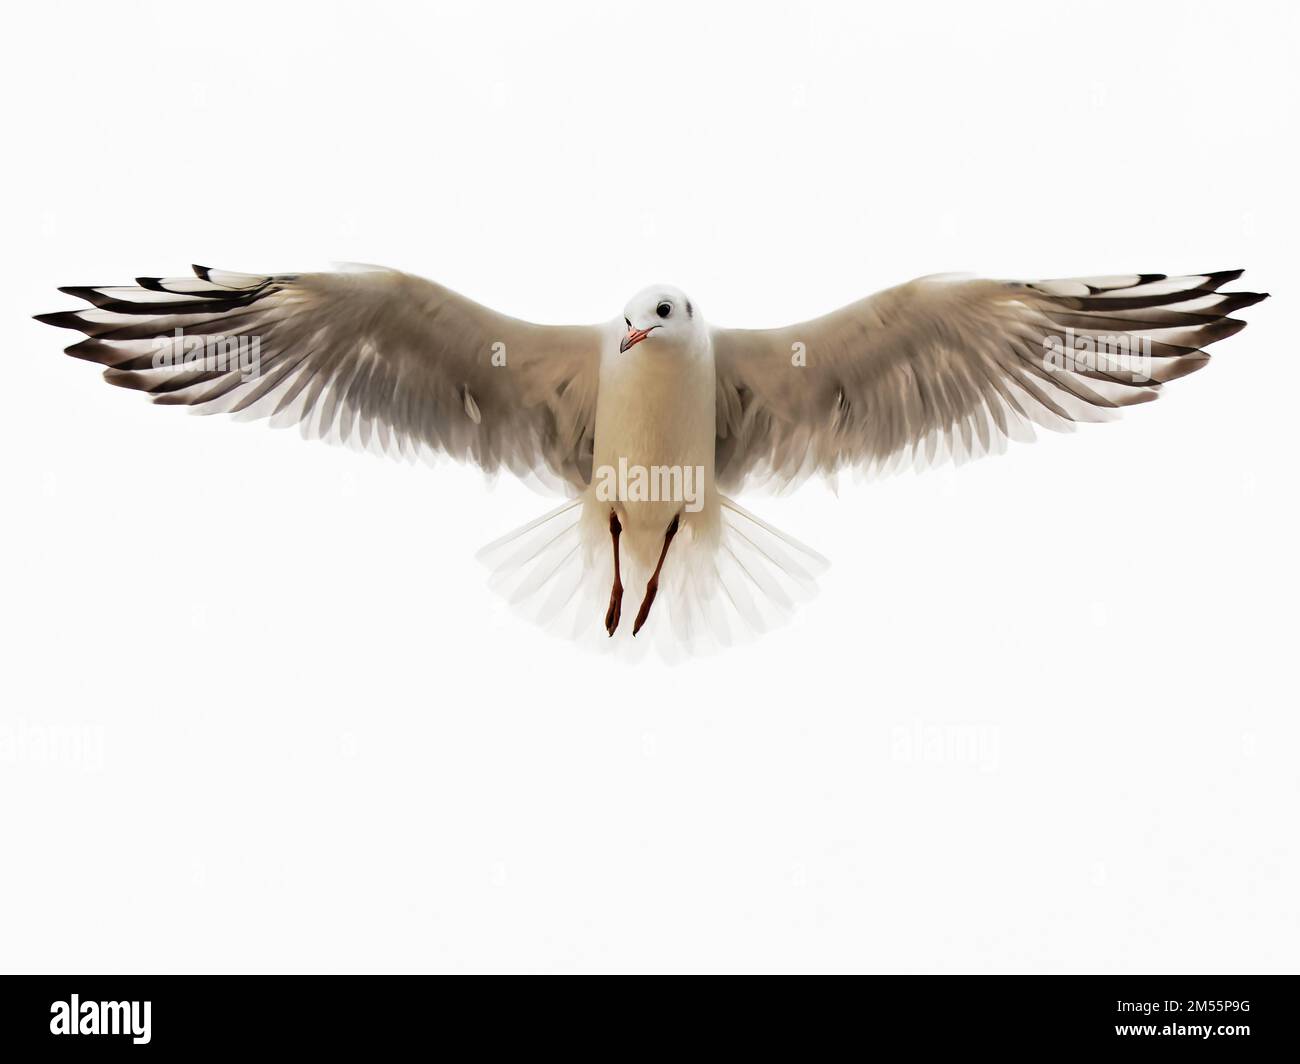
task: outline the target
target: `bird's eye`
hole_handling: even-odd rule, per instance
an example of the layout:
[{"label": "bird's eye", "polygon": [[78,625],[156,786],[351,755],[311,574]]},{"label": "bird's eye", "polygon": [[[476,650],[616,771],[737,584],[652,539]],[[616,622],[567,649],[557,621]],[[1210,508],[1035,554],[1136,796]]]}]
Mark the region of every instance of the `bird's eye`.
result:
[{"label": "bird's eye", "polygon": [[661,318],[667,318],[670,316],[672,309],[671,303],[665,301],[659,303],[656,308],[657,315]]},{"label": "bird's eye", "polygon": [[631,330],[633,326],[629,319],[625,315],[625,319],[624,319],[628,329]]}]

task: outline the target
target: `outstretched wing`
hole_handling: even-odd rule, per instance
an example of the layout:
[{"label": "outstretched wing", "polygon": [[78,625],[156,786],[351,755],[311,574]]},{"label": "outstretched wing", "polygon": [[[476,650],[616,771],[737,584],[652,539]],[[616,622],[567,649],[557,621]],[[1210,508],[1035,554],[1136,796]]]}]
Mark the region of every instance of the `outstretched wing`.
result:
[{"label": "outstretched wing", "polygon": [[194,278],[139,278],[136,287],[69,287],[60,290],[89,301],[93,308],[37,316],[39,320],[87,334],[66,353],[104,365],[108,382],[148,393],[155,402],[271,419],[273,424],[300,424],[305,435],[375,447],[394,454],[413,456],[426,449],[472,460],[490,472],[504,467],[520,474],[547,469],[578,486],[589,480],[600,345],[599,327],[538,326],[501,315],[432,282],[392,270],[257,276],[194,267]]},{"label": "outstretched wing", "polygon": [[1079,421],[1103,420],[1120,408],[1156,398],[1161,384],[1201,368],[1209,358],[1201,349],[1242,329],[1245,323],[1226,315],[1266,297],[1259,293],[1219,293],[1220,286],[1239,277],[1241,270],[1172,278],[1152,274],[1028,283],[925,278],[891,289],[804,324],[772,330],[714,330],[718,385],[717,478],[726,491],[753,477],[788,484],[813,473],[830,473],[850,465],[884,470],[902,464],[928,465],[950,456],[959,460],[1001,448],[1007,438],[1032,438],[1032,423],[1061,430]]}]

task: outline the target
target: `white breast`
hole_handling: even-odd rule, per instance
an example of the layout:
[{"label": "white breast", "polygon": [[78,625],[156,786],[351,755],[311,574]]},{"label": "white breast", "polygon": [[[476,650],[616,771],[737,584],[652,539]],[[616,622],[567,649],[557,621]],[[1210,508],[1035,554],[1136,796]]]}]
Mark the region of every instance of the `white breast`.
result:
[{"label": "white breast", "polygon": [[[651,477],[675,476],[681,484],[687,476],[697,495],[698,512],[717,509],[716,494],[713,489],[716,405],[716,377],[712,350],[705,339],[702,349],[682,349],[653,338],[624,353],[619,353],[616,339],[606,345],[602,358],[595,424],[593,486],[605,470],[618,477],[623,469],[629,471],[625,483],[641,469]],[[668,523],[683,507],[683,499],[654,500],[621,499],[617,509],[631,528],[661,535]],[[682,515],[689,522],[693,518],[689,512]]]}]

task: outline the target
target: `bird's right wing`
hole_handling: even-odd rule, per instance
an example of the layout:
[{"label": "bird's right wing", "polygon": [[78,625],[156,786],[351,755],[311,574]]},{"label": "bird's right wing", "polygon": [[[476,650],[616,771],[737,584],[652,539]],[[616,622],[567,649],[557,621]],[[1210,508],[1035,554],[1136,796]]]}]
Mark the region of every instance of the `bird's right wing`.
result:
[{"label": "bird's right wing", "polygon": [[1007,438],[1033,437],[1031,423],[1055,429],[1104,418],[1120,408],[1154,399],[1162,384],[1200,368],[1209,358],[1201,349],[1238,331],[1246,323],[1226,316],[1265,297],[1255,293],[1218,291],[1242,270],[1172,278],[1150,274],[1035,282],[924,278],[874,295],[804,324],[768,330],[717,329],[712,333],[717,369],[717,478],[726,491],[752,478],[790,484],[814,473],[831,473],[848,466],[885,470],[900,462],[929,464],[948,456],[961,458],[998,450]]},{"label": "bird's right wing", "polygon": [[67,349],[68,354],[104,365],[108,382],[148,393],[155,402],[271,419],[273,424],[301,424],[304,435],[368,445],[403,456],[429,450],[472,460],[490,472],[504,467],[520,474],[548,470],[578,487],[589,480],[601,334],[598,326],[541,326],[506,317],[432,282],[391,270],[258,276],[195,267],[195,278],[139,278],[136,287],[74,287],[61,290],[90,302],[94,308],[40,315],[37,320],[82,331],[88,338]]}]

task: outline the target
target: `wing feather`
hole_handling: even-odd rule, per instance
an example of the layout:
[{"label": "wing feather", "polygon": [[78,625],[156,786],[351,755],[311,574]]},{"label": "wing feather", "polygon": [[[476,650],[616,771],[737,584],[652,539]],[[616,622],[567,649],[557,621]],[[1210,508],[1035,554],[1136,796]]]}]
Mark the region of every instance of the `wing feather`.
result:
[{"label": "wing feather", "polygon": [[769,480],[783,486],[815,473],[832,474],[849,465],[879,471],[1001,451],[1007,439],[1033,438],[1031,425],[1068,430],[1077,422],[1107,420],[1124,407],[1154,400],[1163,384],[1202,368],[1208,360],[1203,348],[1238,332],[1246,323],[1226,315],[1266,298],[1265,294],[1218,291],[1243,273],[1235,270],[1176,277],[1152,273],[1023,283],[924,277],[801,325],[769,330],[713,330],[717,372],[717,476],[722,490],[737,490],[748,481]]},{"label": "wing feather", "polygon": [[429,450],[475,461],[487,471],[550,472],[579,487],[589,477],[601,335],[598,327],[539,326],[504,316],[431,282],[391,270],[257,276],[195,266],[193,278],[139,278],[136,286],[73,286],[60,291],[89,302],[91,308],[38,315],[38,321],[83,332],[87,338],[66,349],[72,356],[101,364],[108,383],[148,393],[155,403],[271,420],[277,427],[298,422],[306,435],[371,446],[405,458]]}]

